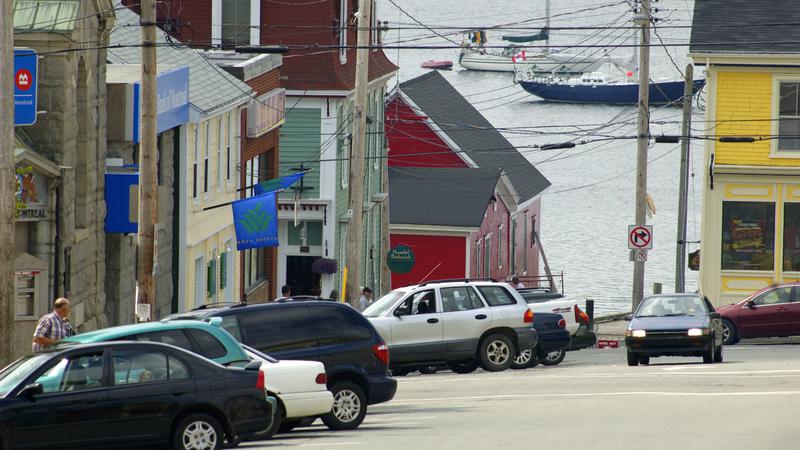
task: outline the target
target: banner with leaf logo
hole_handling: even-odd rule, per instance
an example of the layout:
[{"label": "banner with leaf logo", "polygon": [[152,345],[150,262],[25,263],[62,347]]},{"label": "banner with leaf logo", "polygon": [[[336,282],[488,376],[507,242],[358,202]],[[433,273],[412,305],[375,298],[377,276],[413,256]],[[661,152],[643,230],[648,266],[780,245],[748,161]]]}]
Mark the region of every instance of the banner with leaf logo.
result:
[{"label": "banner with leaf logo", "polygon": [[277,235],[278,227],[276,200],[276,193],[272,192],[232,202],[233,215],[237,241],[237,250],[243,250],[247,249],[278,246],[278,239]]}]

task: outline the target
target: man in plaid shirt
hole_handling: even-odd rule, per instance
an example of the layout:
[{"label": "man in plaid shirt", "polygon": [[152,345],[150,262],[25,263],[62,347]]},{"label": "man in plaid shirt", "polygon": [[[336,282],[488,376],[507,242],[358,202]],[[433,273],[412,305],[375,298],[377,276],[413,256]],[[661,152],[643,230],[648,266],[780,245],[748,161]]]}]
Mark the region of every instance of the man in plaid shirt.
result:
[{"label": "man in plaid shirt", "polygon": [[74,334],[67,318],[70,312],[70,302],[65,298],[58,298],[54,304],[54,311],[44,316],[40,319],[33,336],[33,352],[39,352],[58,341]]}]

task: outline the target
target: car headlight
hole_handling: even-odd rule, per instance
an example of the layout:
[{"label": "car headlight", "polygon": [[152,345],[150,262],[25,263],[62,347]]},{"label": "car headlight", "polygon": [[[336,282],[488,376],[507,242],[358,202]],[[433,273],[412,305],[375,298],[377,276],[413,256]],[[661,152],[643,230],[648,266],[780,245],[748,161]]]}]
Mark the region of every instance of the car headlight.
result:
[{"label": "car headlight", "polygon": [[646,330],[642,330],[638,329],[640,330],[633,330],[628,332],[628,335],[637,338],[642,338],[646,337]]},{"label": "car headlight", "polygon": [[702,328],[693,328],[688,330],[688,336],[694,336],[694,337],[698,336],[707,335],[709,334],[709,330],[705,328],[701,329]]}]

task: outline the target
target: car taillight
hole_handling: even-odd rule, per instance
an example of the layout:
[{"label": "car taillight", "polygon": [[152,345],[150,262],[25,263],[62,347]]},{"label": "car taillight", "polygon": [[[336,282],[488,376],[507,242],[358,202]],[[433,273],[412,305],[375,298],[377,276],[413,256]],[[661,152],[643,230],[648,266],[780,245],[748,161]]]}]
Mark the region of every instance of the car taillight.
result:
[{"label": "car taillight", "polygon": [[563,318],[558,321],[558,326],[563,329],[566,327],[566,322]]},{"label": "car taillight", "polygon": [[259,370],[258,377],[256,385],[257,389],[261,390],[265,390],[265,375],[263,370]]},{"label": "car taillight", "polygon": [[327,384],[327,377],[326,373],[320,373],[316,376],[315,380],[316,384],[324,385]]},{"label": "car taillight", "polygon": [[584,324],[588,326],[589,324],[589,318],[587,314],[580,309],[578,305],[574,306],[575,321],[579,324],[583,323]]},{"label": "car taillight", "polygon": [[384,343],[380,343],[380,344],[372,346],[372,350],[376,357],[384,364],[388,366],[389,364],[389,352],[388,348]]},{"label": "car taillight", "polygon": [[529,309],[527,309],[524,314],[524,323],[533,323],[534,319],[534,312]]}]

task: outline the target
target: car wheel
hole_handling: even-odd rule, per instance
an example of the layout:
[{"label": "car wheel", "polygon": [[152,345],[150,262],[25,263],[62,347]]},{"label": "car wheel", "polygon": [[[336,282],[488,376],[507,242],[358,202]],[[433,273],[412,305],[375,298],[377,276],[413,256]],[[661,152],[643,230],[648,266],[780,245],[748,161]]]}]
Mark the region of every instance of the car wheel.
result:
[{"label": "car wheel", "polygon": [[277,433],[281,426],[285,413],[282,403],[278,400],[277,407],[274,414],[273,419],[270,425],[267,429],[261,431],[245,437],[246,441],[263,440],[267,440],[272,438]]},{"label": "car wheel", "polygon": [[431,366],[423,366],[419,368],[419,373],[427,375],[434,374],[438,371],[438,367],[433,365],[429,365]]},{"label": "car wheel", "polygon": [[710,364],[714,362],[715,351],[716,353],[715,347],[713,343],[715,340],[713,336],[712,337],[711,341],[712,343],[708,350],[702,354],[704,364]]},{"label": "car wheel", "polygon": [[322,416],[322,420],[329,429],[336,430],[349,430],[357,428],[363,421],[367,411],[367,401],[366,396],[361,388],[357,384],[347,381],[338,381],[332,385],[329,389],[333,394],[334,400],[331,412]]},{"label": "car wheel", "polygon": [[547,353],[541,360],[542,364],[546,366],[554,366],[560,364],[564,360],[566,353],[563,349]]},{"label": "car wheel", "polygon": [[291,420],[286,420],[282,421],[278,429],[278,433],[287,433],[291,431],[302,423],[302,419],[293,419]]},{"label": "car wheel", "polygon": [[538,359],[536,353],[534,349],[527,349],[521,351],[519,355],[515,357],[511,365],[511,369],[525,369],[533,367],[538,363]]},{"label": "car wheel", "polygon": [[645,365],[649,365],[650,359],[650,358],[651,357],[642,355],[642,356],[639,357],[639,360],[640,364]]},{"label": "car wheel", "polygon": [[720,345],[716,350],[714,353],[714,362],[719,363],[723,362],[723,345]]},{"label": "car wheel", "polygon": [[482,368],[487,371],[502,371],[508,369],[512,363],[516,352],[513,343],[509,337],[501,334],[492,334],[481,341],[479,348],[479,356],[478,360]]},{"label": "car wheel", "polygon": [[738,342],[738,334],[734,324],[730,321],[726,319],[722,319],[722,327],[723,345],[733,345]]},{"label": "car wheel", "polygon": [[639,355],[637,353],[631,352],[631,350],[627,351],[627,362],[628,366],[638,366],[639,362]]},{"label": "car wheel", "polygon": [[219,450],[223,448],[224,434],[221,426],[218,421],[211,416],[206,414],[191,414],[181,420],[175,428],[173,432],[173,448],[177,450]]},{"label": "car wheel", "polygon": [[468,374],[473,372],[478,369],[479,363],[475,360],[467,360],[465,361],[453,361],[447,363],[448,368],[455,373],[462,374]]}]

